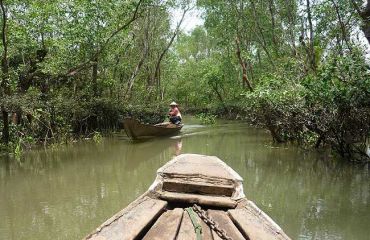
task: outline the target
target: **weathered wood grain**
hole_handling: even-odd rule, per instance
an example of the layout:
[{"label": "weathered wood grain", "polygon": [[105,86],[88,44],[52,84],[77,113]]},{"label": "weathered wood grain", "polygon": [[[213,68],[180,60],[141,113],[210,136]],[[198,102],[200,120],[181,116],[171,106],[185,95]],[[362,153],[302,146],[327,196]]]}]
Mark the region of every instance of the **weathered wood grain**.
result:
[{"label": "weathered wood grain", "polygon": [[186,212],[184,212],[180,228],[176,239],[179,240],[189,240],[196,239],[196,236],[193,225],[189,216]]},{"label": "weathered wood grain", "polygon": [[177,209],[167,211],[161,215],[154,225],[153,225],[144,237],[143,240],[164,240],[162,239],[170,240],[174,240],[176,236],[182,220],[184,210],[181,208],[175,208]]},{"label": "weathered wood grain", "polygon": [[229,197],[212,196],[206,195],[188,194],[184,193],[166,192],[161,192],[160,194],[160,198],[168,201],[179,202],[184,202],[193,204],[195,203],[197,204],[210,206],[217,207],[222,207],[233,208],[235,207],[237,203]]},{"label": "weathered wood grain", "polygon": [[[245,239],[229,217],[227,213],[223,211],[217,210],[208,210],[207,212],[210,217],[225,231],[227,235],[233,239],[238,239],[242,240]],[[213,234],[214,239],[218,239],[218,236],[214,231]]]},{"label": "weathered wood grain", "polygon": [[163,183],[163,190],[173,192],[191,193],[204,194],[223,196],[228,196],[230,197],[234,191],[234,186],[232,185],[214,184],[198,182],[197,183],[193,182],[189,182],[183,179],[166,179]]},{"label": "weathered wood grain", "polygon": [[193,154],[184,154],[177,157],[157,171],[158,173],[166,176],[171,176],[172,174],[179,175],[193,176],[197,175],[215,179],[226,180],[225,183],[242,182],[242,178],[237,173],[218,158],[213,156],[208,156]]},{"label": "weathered wood grain", "polygon": [[220,197],[227,196],[236,201],[245,197],[242,184],[243,179],[231,168],[217,157],[194,154],[183,154],[176,157],[167,163],[157,171],[157,178],[150,188],[151,191],[159,193],[163,191],[205,195],[218,196]]},{"label": "weathered wood grain", "polygon": [[[177,240],[196,240],[196,234],[194,228],[194,227],[188,214],[185,210],[183,216],[183,217],[180,228],[178,233]],[[197,216],[197,221],[199,222],[202,227],[202,240],[213,240],[211,231],[207,224],[206,224],[198,217]]]},{"label": "weathered wood grain", "polygon": [[228,210],[229,215],[234,224],[239,228],[241,232],[251,240],[288,240],[290,239],[281,229],[277,224],[251,202],[249,202],[247,206],[243,208]]},{"label": "weathered wood grain", "polygon": [[145,228],[156,218],[162,213],[164,209],[167,205],[167,202],[161,200],[153,199],[149,197],[144,197],[137,200],[100,226],[96,232],[86,238],[86,239],[91,240],[131,240],[138,236],[142,231]]}]

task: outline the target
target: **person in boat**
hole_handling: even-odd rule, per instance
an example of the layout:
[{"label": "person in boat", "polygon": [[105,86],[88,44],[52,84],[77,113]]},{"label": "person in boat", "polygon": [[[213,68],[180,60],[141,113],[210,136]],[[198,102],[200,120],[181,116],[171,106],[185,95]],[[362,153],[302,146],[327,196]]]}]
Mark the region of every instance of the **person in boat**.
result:
[{"label": "person in boat", "polygon": [[171,123],[176,124],[181,124],[182,118],[181,114],[179,110],[178,105],[176,102],[172,102],[170,105],[171,109],[170,107],[169,114],[169,119]]}]

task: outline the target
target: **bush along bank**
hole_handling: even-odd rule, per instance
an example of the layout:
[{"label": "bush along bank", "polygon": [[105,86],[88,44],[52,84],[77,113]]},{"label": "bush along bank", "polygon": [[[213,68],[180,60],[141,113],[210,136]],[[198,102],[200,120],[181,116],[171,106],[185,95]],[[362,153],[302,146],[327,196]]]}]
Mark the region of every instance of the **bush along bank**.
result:
[{"label": "bush along bank", "polygon": [[205,105],[198,110],[194,108],[190,111],[198,115],[200,111],[206,116],[216,115],[222,118],[246,120],[253,125],[267,129],[271,134],[273,140],[278,143],[293,142],[314,148],[331,147],[338,156],[349,161],[362,163],[370,161],[369,150],[370,126],[370,77],[367,65],[352,58],[334,58],[319,69],[316,74],[310,74],[295,81],[281,75],[265,75],[260,84],[256,85],[253,92],[249,91],[242,93],[236,104],[213,104]]},{"label": "bush along bank", "polygon": [[[107,134],[119,130],[123,128],[123,119],[126,117],[133,117],[145,123],[157,123],[165,120],[167,109],[161,104],[154,104],[136,105],[124,104],[107,99],[101,98],[97,98],[90,101],[80,101],[68,100],[58,101],[55,99],[49,102],[39,102],[39,105],[30,108],[24,105],[15,106],[10,112],[12,112],[8,120],[10,129],[9,134],[9,140],[8,144],[0,143],[0,151],[13,153],[19,155],[22,151],[38,145],[46,145],[58,143],[68,143],[77,139],[86,138],[101,139],[101,134]],[[0,121],[0,128],[4,127]]]}]

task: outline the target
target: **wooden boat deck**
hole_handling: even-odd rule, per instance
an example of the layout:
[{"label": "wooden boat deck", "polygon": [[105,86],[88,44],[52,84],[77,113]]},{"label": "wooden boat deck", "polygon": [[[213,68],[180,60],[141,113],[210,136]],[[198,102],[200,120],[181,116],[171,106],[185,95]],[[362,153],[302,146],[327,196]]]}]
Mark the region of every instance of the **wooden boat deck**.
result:
[{"label": "wooden boat deck", "polygon": [[[171,239],[188,240],[197,239],[193,224],[189,215],[184,209],[198,203],[207,213],[226,233],[232,239],[249,239],[253,240],[272,239],[285,240],[290,239],[277,224],[251,201],[245,198],[242,185],[242,179],[238,174],[219,159],[215,157],[191,154],[184,154],[173,159],[157,171],[157,178],[147,192],[100,226],[97,230],[85,238],[89,240],[155,239]],[[202,228],[202,240],[216,240],[221,239],[197,214],[195,217]]]}]

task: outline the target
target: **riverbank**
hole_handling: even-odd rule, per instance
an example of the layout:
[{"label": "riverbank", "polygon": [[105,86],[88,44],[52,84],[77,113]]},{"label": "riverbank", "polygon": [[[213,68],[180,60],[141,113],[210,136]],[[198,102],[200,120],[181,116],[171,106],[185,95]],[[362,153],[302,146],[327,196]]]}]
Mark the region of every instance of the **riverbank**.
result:
[{"label": "riverbank", "polygon": [[[84,103],[73,109],[63,104],[45,108],[31,114],[18,114],[14,113],[14,119],[9,118],[10,128],[8,143],[0,142],[0,152],[18,155],[25,151],[38,146],[54,146],[71,143],[84,139],[89,138],[97,140],[103,135],[109,135],[123,128],[123,118],[129,116],[133,117],[147,123],[155,123],[162,122],[165,118],[167,109],[165,104],[139,105],[128,105],[108,100],[94,99],[89,102]],[[0,132],[0,140],[4,135]],[[0,121],[0,128],[2,128],[2,121]],[[21,119],[15,121],[18,117]]]},{"label": "riverbank", "polygon": [[[366,163],[370,162],[370,156],[366,154],[367,142],[363,140],[355,142],[350,142],[346,143],[341,141],[348,141],[340,130],[345,132],[347,128],[339,129],[333,127],[326,131],[320,131],[321,135],[317,133],[318,129],[313,127],[314,124],[312,119],[304,119],[297,111],[295,115],[283,109],[276,109],[268,113],[260,106],[259,108],[244,104],[234,105],[222,105],[216,104],[207,108],[193,107],[181,107],[184,116],[188,115],[197,117],[203,125],[214,124],[216,119],[235,120],[240,120],[252,126],[265,129],[270,133],[272,141],[278,143],[291,143],[299,145],[305,148],[310,148],[317,149],[330,147],[338,157],[350,162],[361,163]],[[82,120],[74,120],[68,121],[53,129],[49,123],[50,128],[45,128],[40,132],[46,132],[45,136],[39,134],[27,136],[25,128],[28,127],[22,123],[19,125],[11,124],[13,130],[12,140],[7,147],[0,145],[0,151],[4,153],[10,153],[18,157],[25,151],[40,146],[48,147],[46,146],[56,147],[61,144],[70,144],[81,140],[91,139],[96,142],[100,141],[102,135],[107,136],[123,128],[122,119],[126,116],[134,117],[143,122],[152,124],[164,121],[166,118],[166,111],[165,104],[160,105],[120,107],[101,109],[99,115],[90,115]],[[329,134],[340,134],[342,137],[333,142]],[[331,132],[333,128],[336,130]]]}]

